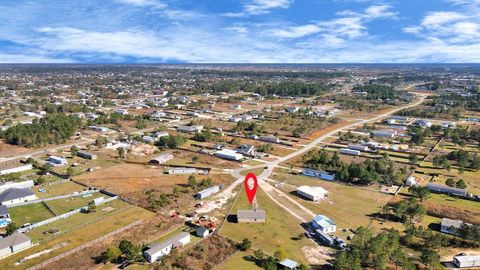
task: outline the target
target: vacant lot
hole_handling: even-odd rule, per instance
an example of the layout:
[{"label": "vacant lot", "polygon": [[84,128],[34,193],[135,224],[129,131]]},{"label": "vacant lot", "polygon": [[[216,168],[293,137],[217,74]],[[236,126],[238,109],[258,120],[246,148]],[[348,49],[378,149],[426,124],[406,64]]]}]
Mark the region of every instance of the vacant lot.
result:
[{"label": "vacant lot", "polygon": [[247,260],[249,256],[253,256],[253,252],[248,251],[246,252],[237,251],[234,255],[229,258],[223,263],[214,268],[220,270],[220,269],[239,270],[258,270],[262,269],[262,268],[258,266],[253,262],[249,260]]},{"label": "vacant lot", "polygon": [[252,207],[249,203],[243,190],[240,191],[239,197],[232,209],[231,215],[219,233],[237,242],[241,242],[244,237],[249,238],[252,242],[253,249],[262,249],[266,253],[272,255],[278,247],[282,247],[287,251],[288,257],[301,262],[306,262],[306,259],[301,250],[302,247],[315,245],[309,240],[304,238],[300,239],[296,239],[297,236],[305,232],[296,219],[292,218],[289,213],[270,200],[260,188],[257,192],[257,201],[260,208],[265,210],[267,216],[266,223],[253,224],[241,223],[236,223],[236,213],[237,209],[251,209]]},{"label": "vacant lot", "polygon": [[468,222],[473,223],[480,224],[480,204],[479,202],[450,197],[446,195],[440,194],[432,194],[425,203],[429,214],[437,216],[447,217],[453,219],[459,219]]},{"label": "vacant lot", "polygon": [[[178,185],[187,184],[188,175],[172,175],[164,174],[163,167],[134,164],[120,164],[109,168],[95,171],[94,172],[76,177],[77,180],[90,186],[93,186],[109,190],[120,195],[133,192],[143,191],[149,189],[156,189],[163,190],[166,192],[172,192],[173,186]],[[197,181],[208,177],[212,179],[214,183],[224,183],[230,181],[231,177],[226,175],[213,174],[206,176],[196,176]]]}]

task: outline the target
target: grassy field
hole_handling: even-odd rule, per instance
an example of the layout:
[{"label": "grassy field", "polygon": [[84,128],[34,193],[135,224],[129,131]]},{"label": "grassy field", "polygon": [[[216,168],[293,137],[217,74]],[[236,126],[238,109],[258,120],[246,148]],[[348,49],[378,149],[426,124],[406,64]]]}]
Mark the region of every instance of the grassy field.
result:
[{"label": "grassy field", "polygon": [[[252,224],[231,222],[226,222],[220,233],[226,237],[239,242],[246,237],[252,241],[252,247],[255,249],[261,249],[268,254],[272,254],[278,247],[282,247],[287,251],[288,257],[301,262],[306,262],[306,259],[301,250],[302,247],[315,245],[311,241],[305,238],[298,240],[294,239],[297,235],[304,233],[304,229],[300,225],[297,220],[292,217],[284,210],[268,199],[265,193],[259,189],[257,192],[257,200],[260,208],[265,210],[267,215],[267,219],[265,223]],[[252,209],[244,192],[240,192],[239,198],[232,209],[232,214],[236,215],[237,209]]]},{"label": "grassy field", "polygon": [[425,203],[428,210],[434,210],[441,211],[448,217],[453,218],[457,218],[468,222],[472,222],[480,224],[480,202],[451,197],[443,194],[431,194]]},{"label": "grassy field", "polygon": [[46,202],[46,203],[50,208],[56,215],[62,214],[85,206],[91,201],[96,198],[102,197],[107,198],[108,196],[99,193],[95,193],[90,196],[84,197],[83,196],[77,197],[73,197],[65,199],[54,200]]},{"label": "grassy field", "polygon": [[43,203],[37,203],[33,204],[9,208],[9,212],[12,220],[19,226],[20,226],[26,223],[34,223],[53,217],[53,215],[47,208]]},{"label": "grassy field", "polygon": [[261,267],[257,266],[254,262],[246,260],[245,259],[244,257],[253,255],[253,252],[242,252],[238,251],[232,256],[222,264],[218,265],[215,269],[221,270],[219,269],[240,270],[257,270],[262,269]]},{"label": "grassy field", "polygon": [[[45,185],[36,186],[32,188],[32,191],[34,191],[37,197],[41,198],[45,198],[63,195],[70,194],[74,192],[83,191],[81,190],[86,189],[82,186],[73,182],[66,182],[64,183],[60,183],[51,185],[43,184]],[[44,189],[47,191],[43,192],[39,192],[40,189]]]},{"label": "grassy field", "polygon": [[26,234],[35,242],[44,242],[59,236],[59,234],[63,234],[76,229],[92,222],[96,222],[109,216],[118,214],[118,213],[127,209],[132,206],[120,200],[116,200],[105,204],[100,205],[95,212],[86,214],[82,213],[76,214],[64,219],[59,220],[37,228],[30,231]]},{"label": "grassy field", "polygon": [[[90,223],[75,230],[70,231],[60,235],[46,242],[6,258],[1,261],[2,266],[1,270],[11,270],[26,269],[57,255],[74,248],[86,242],[90,241],[138,220],[150,217],[154,215],[153,213],[138,207],[133,207],[107,217],[96,222]],[[25,257],[48,249],[54,249],[47,253],[26,261],[20,265],[15,265],[15,262]]]},{"label": "grassy field", "polygon": [[[319,179],[304,176],[285,174],[275,174],[274,179],[284,182],[282,189],[287,193],[295,200],[316,213],[325,215],[329,217],[337,223],[337,234],[343,237],[348,236],[349,232],[343,232],[342,229],[355,229],[360,226],[369,226],[376,231],[391,227],[400,228],[402,224],[373,219],[371,215],[379,212],[383,206],[392,198],[392,196],[378,192],[373,188],[367,188],[345,185],[340,183],[324,181]],[[316,202],[303,199],[294,194],[294,190],[300,185],[315,186],[320,186],[329,191],[328,198],[322,201]]]}]

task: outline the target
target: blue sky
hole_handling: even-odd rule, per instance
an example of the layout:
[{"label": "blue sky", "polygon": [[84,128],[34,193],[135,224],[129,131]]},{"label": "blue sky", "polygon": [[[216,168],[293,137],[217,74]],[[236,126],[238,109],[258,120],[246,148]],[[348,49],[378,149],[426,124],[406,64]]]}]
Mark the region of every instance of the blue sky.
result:
[{"label": "blue sky", "polygon": [[480,62],[480,0],[414,0],[392,1],[360,0],[83,0],[79,1],[59,0],[0,0],[0,63],[55,63],[59,62],[80,63],[386,63],[451,63]]}]

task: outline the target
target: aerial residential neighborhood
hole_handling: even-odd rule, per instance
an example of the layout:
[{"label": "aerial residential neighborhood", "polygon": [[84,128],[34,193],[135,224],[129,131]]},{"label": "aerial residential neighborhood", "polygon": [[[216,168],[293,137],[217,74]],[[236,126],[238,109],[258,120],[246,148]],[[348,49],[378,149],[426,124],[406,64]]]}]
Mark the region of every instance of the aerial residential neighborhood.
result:
[{"label": "aerial residential neighborhood", "polygon": [[[299,71],[263,67],[253,72],[247,67],[224,67],[233,82],[228,87],[220,82],[215,65],[157,67],[153,65],[138,72],[136,67],[105,66],[92,73],[89,67],[80,68],[73,80],[66,80],[72,71],[67,68],[47,67],[29,67],[21,71],[22,77],[14,76],[19,72],[7,66],[1,68],[5,92],[1,92],[2,130],[0,134],[0,229],[4,237],[0,239],[2,269],[93,269],[97,267],[144,269],[229,269],[237,267],[275,269],[341,268],[340,264],[351,265],[352,252],[373,252],[367,247],[376,241],[395,241],[395,253],[404,255],[402,264],[423,268],[476,266],[478,262],[480,213],[479,144],[480,124],[470,118],[479,115],[477,103],[465,103],[463,96],[478,91],[480,77],[467,71],[419,69],[400,82],[375,66],[353,70],[311,66]],[[247,174],[256,174],[258,188],[250,199],[246,188]],[[246,80],[269,85],[266,92],[261,87],[246,91],[236,89]],[[285,82],[271,81],[271,73],[283,74]],[[440,104],[448,104],[457,114],[438,109]],[[117,76],[128,73],[130,80],[119,83]],[[49,76],[55,83],[48,86],[39,83]],[[403,71],[392,69],[396,76],[404,76]],[[99,86],[88,86],[94,79]],[[248,71],[252,77],[239,76]],[[365,267],[373,262],[359,262]],[[194,90],[201,84],[203,91]]]},{"label": "aerial residential neighborhood", "polygon": [[480,269],[480,0],[194,0],[83,0],[79,1],[43,0],[0,1],[0,270],[409,270]]}]

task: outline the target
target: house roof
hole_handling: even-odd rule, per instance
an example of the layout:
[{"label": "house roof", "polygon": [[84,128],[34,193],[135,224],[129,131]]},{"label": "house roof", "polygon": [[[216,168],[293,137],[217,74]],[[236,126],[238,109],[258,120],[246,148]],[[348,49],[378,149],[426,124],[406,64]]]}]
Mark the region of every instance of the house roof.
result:
[{"label": "house roof", "polygon": [[317,216],[313,218],[313,222],[314,222],[323,227],[330,226],[336,226],[336,223],[332,220],[326,216],[322,215],[317,215]]},{"label": "house roof", "polygon": [[209,232],[209,228],[201,226],[199,226],[196,231],[197,231],[197,234],[201,234],[202,236],[205,232]]},{"label": "house roof", "polygon": [[290,269],[294,269],[294,268],[298,267],[299,264],[298,263],[294,261],[289,259],[285,259],[285,260],[279,262],[279,264]]},{"label": "house roof", "polygon": [[441,226],[448,227],[448,228],[453,226],[454,227],[458,229],[459,228],[460,228],[463,222],[460,220],[455,220],[446,218],[442,218],[441,225]]},{"label": "house roof", "polygon": [[7,215],[9,214],[8,209],[6,206],[2,205],[0,205],[0,215]]},{"label": "house roof", "polygon": [[0,239],[0,250],[21,244],[32,240],[29,237],[22,233],[14,232],[13,234],[4,238]]},{"label": "house roof", "polygon": [[154,254],[172,245],[176,245],[180,240],[186,237],[188,237],[191,235],[187,232],[182,232],[177,234],[162,242],[156,243],[154,243],[148,246],[148,250],[144,252],[150,254]]},{"label": "house roof", "polygon": [[34,195],[34,193],[30,190],[28,189],[12,188],[10,189],[9,189],[0,194],[0,202],[8,201],[12,200],[29,196]]},{"label": "house roof", "polygon": [[316,186],[318,187],[302,186],[301,186],[296,189],[296,190],[308,194],[313,195],[317,195],[322,196],[328,193],[328,191],[322,187]]},{"label": "house roof", "polygon": [[454,256],[454,260],[455,259],[460,262],[480,262],[480,255],[463,255],[461,256]]},{"label": "house roof", "polygon": [[265,210],[259,209],[255,209],[251,210],[237,210],[237,219],[265,219],[266,217],[266,215]]}]

